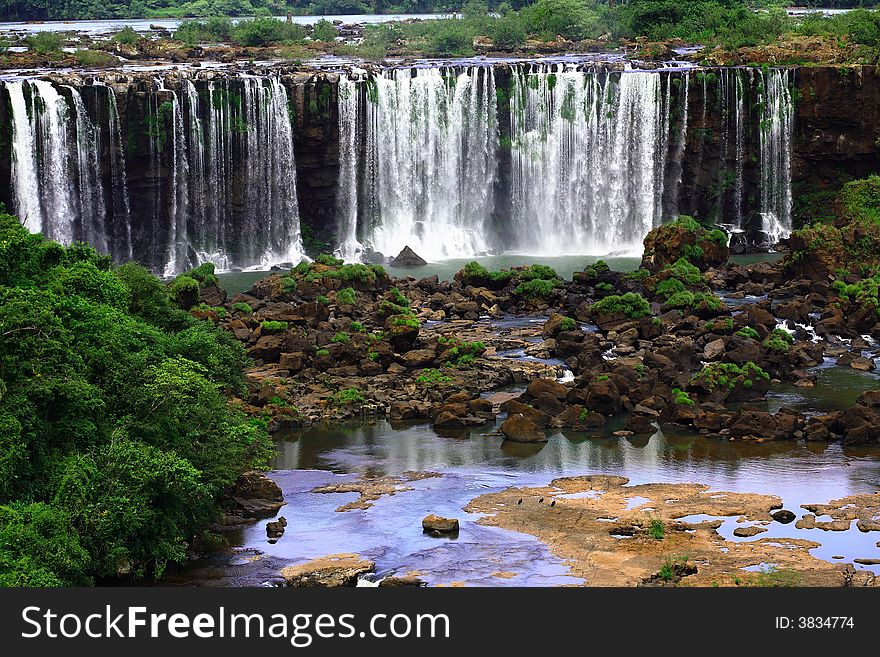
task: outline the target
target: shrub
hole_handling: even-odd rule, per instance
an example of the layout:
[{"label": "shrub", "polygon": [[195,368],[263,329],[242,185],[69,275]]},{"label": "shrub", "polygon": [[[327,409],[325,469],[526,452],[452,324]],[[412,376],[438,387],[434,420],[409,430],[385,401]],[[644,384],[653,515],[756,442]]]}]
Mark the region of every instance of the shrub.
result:
[{"label": "shrub", "polygon": [[775,328],[763,342],[763,347],[773,352],[783,354],[788,352],[794,341],[792,335],[782,328]]},{"label": "shrub", "polygon": [[119,60],[115,57],[107,53],[91,50],[77,49],[74,54],[77,64],[83,67],[103,67],[112,66],[118,64]]},{"label": "shrub", "polygon": [[322,357],[329,356],[329,351],[326,349],[317,349],[315,353],[316,357]]},{"label": "shrub", "polygon": [[141,36],[130,26],[125,26],[112,36],[111,40],[113,42],[131,46],[135,45],[140,42]]},{"label": "shrub", "polygon": [[245,314],[252,314],[253,311],[250,305],[244,302],[237,302],[232,304],[232,309],[233,311]]},{"label": "shrub", "polygon": [[54,32],[42,32],[26,37],[24,41],[28,48],[33,51],[40,54],[46,54],[60,52],[64,43],[64,40],[61,34]]},{"label": "shrub", "polygon": [[753,328],[748,326],[736,331],[735,335],[745,338],[756,340],[760,340],[760,334]]},{"label": "shrub", "polygon": [[554,294],[557,288],[561,287],[561,282],[558,280],[549,280],[536,278],[520,284],[514,291],[515,295],[532,299],[544,299],[548,298]]},{"label": "shrub", "polygon": [[587,280],[594,280],[610,273],[610,268],[604,260],[598,260],[597,262],[589,266],[584,270]]},{"label": "shrub", "polygon": [[350,343],[350,336],[346,333],[341,332],[337,332],[331,339],[330,341],[334,343],[346,344]]},{"label": "shrub", "polygon": [[456,19],[439,20],[433,28],[433,33],[430,37],[428,49],[431,54],[445,56],[459,56],[473,54],[473,34],[464,22]]},{"label": "shrub", "polygon": [[351,331],[358,333],[362,333],[366,331],[363,325],[359,322],[353,321],[350,326]]},{"label": "shrub", "polygon": [[560,331],[564,332],[576,330],[578,326],[577,322],[573,319],[568,317],[564,317],[560,324]]},{"label": "shrub", "polygon": [[627,293],[621,296],[617,295],[609,296],[593,304],[589,309],[595,314],[609,314],[611,315],[622,314],[632,319],[634,319],[651,315],[650,305],[639,293]]},{"label": "shrub", "polygon": [[503,48],[516,48],[524,45],[527,37],[527,33],[518,16],[508,14],[495,19],[490,22],[488,31],[488,35],[496,46]]},{"label": "shrub", "polygon": [[356,301],[356,294],[354,290],[349,287],[337,291],[336,296],[337,303],[344,305],[353,305]]},{"label": "shrub", "polygon": [[328,297],[324,295],[318,295],[315,300],[319,303],[323,305],[329,305],[330,301]]},{"label": "shrub", "polygon": [[661,519],[652,517],[648,529],[648,534],[653,538],[657,540],[662,540],[665,536],[665,528],[664,524]]},{"label": "shrub", "polygon": [[680,405],[693,406],[695,405],[695,403],[688,393],[678,388],[673,388],[672,391],[674,404]]},{"label": "shrub", "polygon": [[242,46],[249,47],[258,47],[286,43],[292,43],[301,42],[306,35],[305,29],[298,24],[285,22],[272,17],[258,17],[253,19],[240,21],[233,26],[231,32],[232,40]]},{"label": "shrub", "polygon": [[312,34],[312,38],[318,41],[327,42],[331,42],[335,41],[338,35],[336,27],[329,21],[325,19],[320,19],[314,26]]}]

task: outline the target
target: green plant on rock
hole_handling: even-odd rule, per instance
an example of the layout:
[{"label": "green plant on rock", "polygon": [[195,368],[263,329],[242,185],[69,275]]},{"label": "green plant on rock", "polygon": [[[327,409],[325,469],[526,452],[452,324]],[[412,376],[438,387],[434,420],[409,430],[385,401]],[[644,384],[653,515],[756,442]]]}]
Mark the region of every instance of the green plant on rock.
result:
[{"label": "green plant on rock", "polygon": [[675,405],[695,406],[695,402],[688,393],[678,388],[672,388],[673,401]]},{"label": "green plant on rock", "polygon": [[329,305],[330,301],[330,300],[327,296],[323,295],[318,295],[315,300],[319,303],[323,305]]},{"label": "green plant on rock", "polygon": [[750,339],[756,340],[760,340],[760,335],[753,327],[746,326],[736,331],[735,335],[745,338]]},{"label": "green plant on rock", "polygon": [[244,302],[237,302],[232,304],[232,310],[236,312],[249,315],[253,313],[253,311],[250,305]]},{"label": "green plant on rock", "polygon": [[351,339],[349,334],[342,332],[338,332],[329,340],[333,343],[344,344],[349,344]]},{"label": "green plant on rock", "polygon": [[365,329],[362,323],[354,321],[350,325],[351,332],[360,333],[364,333]]},{"label": "green plant on rock", "polygon": [[348,388],[334,394],[332,400],[333,404],[336,406],[345,406],[357,404],[362,404],[366,402],[366,400],[359,390],[355,388]]},{"label": "green plant on rock", "polygon": [[650,517],[649,525],[647,529],[649,536],[657,540],[662,540],[665,536],[665,526],[663,522],[660,518]]},{"label": "green plant on rock", "polygon": [[286,276],[281,278],[281,288],[283,293],[287,294],[291,294],[296,292],[297,288],[297,282],[294,278],[289,276]]},{"label": "green plant on rock", "polygon": [[611,271],[607,263],[603,260],[598,260],[597,262],[589,266],[584,270],[587,280],[595,280],[607,274]]},{"label": "green plant on rock", "polygon": [[705,325],[705,330],[712,333],[726,335],[733,333],[734,323],[732,317],[727,317],[723,318],[718,318],[708,321]]},{"label": "green plant on rock", "polygon": [[288,323],[283,321],[262,321],[261,324],[262,331],[269,333],[274,333],[286,331],[288,328]]},{"label": "green plant on rock", "polygon": [[624,279],[633,282],[642,283],[650,277],[650,271],[641,268],[634,271],[624,274]]},{"label": "green plant on rock", "polygon": [[780,328],[775,328],[762,343],[764,348],[772,352],[780,354],[788,353],[794,341],[793,337],[787,330]]},{"label": "green plant on rock", "polygon": [[595,314],[607,314],[614,315],[621,314],[633,319],[652,315],[649,303],[640,294],[631,292],[623,295],[611,295],[591,305],[590,310]]},{"label": "green plant on rock", "polygon": [[329,356],[329,351],[326,349],[322,348],[316,350],[315,355],[317,357],[324,357]]},{"label": "green plant on rock", "polygon": [[340,290],[336,292],[336,299],[338,304],[345,305],[354,305],[356,301],[356,294],[353,288],[348,287]]},{"label": "green plant on rock", "polygon": [[453,381],[453,378],[444,374],[440,370],[431,368],[423,370],[420,375],[416,378],[415,382],[419,385],[427,387],[432,387]]},{"label": "green plant on rock", "polygon": [[707,390],[714,390],[719,388],[731,390],[739,383],[744,383],[759,379],[770,380],[770,375],[754,362],[749,361],[741,367],[732,363],[709,363],[698,373],[691,378],[692,383],[700,382]]},{"label": "green plant on rock", "polygon": [[560,323],[560,331],[563,332],[573,331],[577,329],[578,325],[576,321],[569,317],[564,317]]}]

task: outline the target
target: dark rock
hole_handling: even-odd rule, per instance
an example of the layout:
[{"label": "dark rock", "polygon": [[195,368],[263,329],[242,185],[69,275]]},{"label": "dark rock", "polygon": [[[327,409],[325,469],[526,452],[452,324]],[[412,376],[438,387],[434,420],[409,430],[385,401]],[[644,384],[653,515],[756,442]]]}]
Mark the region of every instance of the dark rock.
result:
[{"label": "dark rock", "polygon": [[428,264],[425,260],[416,254],[409,246],[405,246],[398,255],[389,262],[390,266],[403,267],[413,267],[424,266]]},{"label": "dark rock", "polygon": [[509,417],[500,427],[501,431],[507,439],[516,442],[532,443],[535,442],[546,442],[547,438],[543,430],[534,423],[521,414],[516,414]]},{"label": "dark rock", "polygon": [[788,524],[792,522],[796,519],[796,515],[792,512],[788,510],[782,509],[777,511],[772,512],[771,515],[774,520],[782,524]]}]

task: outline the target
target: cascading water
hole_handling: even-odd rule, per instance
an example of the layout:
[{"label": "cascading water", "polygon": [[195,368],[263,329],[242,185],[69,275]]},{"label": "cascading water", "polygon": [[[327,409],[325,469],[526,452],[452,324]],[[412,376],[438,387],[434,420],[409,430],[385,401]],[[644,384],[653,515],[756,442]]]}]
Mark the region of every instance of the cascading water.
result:
[{"label": "cascading water", "polygon": [[761,73],[760,102],[762,109],[760,128],[761,202],[761,214],[763,222],[763,232],[768,245],[772,245],[782,238],[787,237],[791,230],[792,191],[791,186],[791,150],[794,110],[790,90],[790,72],[786,69],[773,69]]},{"label": "cascading water", "polygon": [[358,239],[359,189],[359,144],[362,136],[359,121],[360,84],[346,76],[341,76],[338,91],[338,108],[340,136],[340,175],[337,199],[339,214],[337,229],[337,246],[336,255],[346,261],[359,261],[364,248]]},{"label": "cascading water", "polygon": [[[92,82],[87,105],[79,89],[42,80],[4,82],[11,110],[12,146],[11,174],[14,209],[28,229],[64,243],[81,239],[121,260],[136,258],[169,276],[210,260],[223,270],[234,267],[266,269],[275,264],[298,261],[302,257],[294,149],[294,132],[287,89],[277,76],[239,76],[201,84],[185,78],[157,77],[143,100],[142,121],[121,125],[114,88],[102,82]],[[142,172],[130,191],[125,160],[134,160]],[[131,194],[137,195],[140,221],[134,236],[131,221]]]},{"label": "cascading water", "polygon": [[629,72],[610,74],[538,66],[516,71],[512,79],[511,110],[512,206],[516,250],[541,254],[602,254],[623,250],[637,250],[645,234],[662,220],[665,170],[668,155],[670,98],[661,85],[660,72]]},{"label": "cascading water", "polygon": [[458,68],[394,69],[367,81],[366,168],[373,183],[369,187],[369,242],[374,249],[387,255],[395,255],[407,244],[429,261],[451,256],[471,256],[486,252],[492,244],[491,230],[498,141],[495,80],[493,67],[475,67]]},{"label": "cascading water", "polygon": [[65,99],[51,83],[41,80],[5,83],[11,98],[13,143],[12,176],[15,181],[15,211],[29,230],[42,233],[47,237],[65,244],[72,242],[75,236],[75,223],[80,216],[79,211],[80,196],[77,188],[79,160],[74,158],[70,146],[70,109]]}]

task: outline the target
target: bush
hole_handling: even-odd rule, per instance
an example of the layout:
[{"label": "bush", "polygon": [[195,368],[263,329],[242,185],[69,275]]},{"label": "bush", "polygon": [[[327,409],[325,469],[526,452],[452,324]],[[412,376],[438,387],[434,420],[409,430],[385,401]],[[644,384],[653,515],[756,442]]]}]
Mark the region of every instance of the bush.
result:
[{"label": "bush", "polygon": [[331,339],[330,341],[334,343],[344,344],[348,344],[350,341],[350,336],[346,333],[341,332],[337,332]]},{"label": "bush", "polygon": [[518,16],[510,14],[492,20],[489,24],[488,35],[492,40],[495,46],[503,48],[517,48],[525,44],[527,37],[527,33]]},{"label": "bush", "polygon": [[595,314],[608,314],[613,315],[622,314],[629,318],[634,319],[651,315],[650,305],[639,293],[627,293],[621,296],[617,295],[609,296],[593,304],[589,309]]},{"label": "bush", "polygon": [[24,42],[30,50],[40,54],[46,54],[60,52],[64,43],[64,40],[61,34],[54,32],[41,32],[24,38]]},{"label": "bush", "polygon": [[232,304],[232,310],[236,312],[249,315],[253,313],[253,311],[250,305],[244,302],[237,302]]},{"label": "bush", "polygon": [[428,47],[430,53],[439,56],[461,56],[473,54],[473,34],[464,22],[456,19],[438,20],[430,39]]},{"label": "bush", "polygon": [[434,369],[425,369],[415,380],[416,384],[427,387],[431,387],[452,381],[452,377],[444,375],[440,370]]},{"label": "bush", "polygon": [[709,390],[720,388],[733,389],[739,382],[750,388],[749,383],[759,378],[769,380],[769,374],[753,362],[749,361],[741,367],[732,363],[709,363],[697,374],[692,377],[691,382],[700,382]]},{"label": "bush", "polygon": [[330,22],[325,19],[321,19],[313,26],[312,38],[317,41],[327,42],[331,42],[335,41],[338,35],[336,27]]},{"label": "bush", "polygon": [[782,328],[775,328],[762,343],[763,347],[772,352],[782,354],[787,353],[794,341],[792,335]]},{"label": "bush", "polygon": [[741,337],[756,340],[760,340],[760,335],[754,328],[750,327],[743,327],[742,329],[738,330],[735,334]]},{"label": "bush", "polygon": [[349,388],[338,392],[332,397],[333,404],[337,406],[344,406],[356,404],[362,404],[366,402],[366,400],[360,392],[355,388]]},{"label": "bush", "polygon": [[356,301],[356,295],[355,291],[351,288],[346,288],[339,290],[336,294],[336,300],[338,304],[345,305],[354,305]]},{"label": "bush", "polygon": [[305,29],[298,24],[285,22],[272,17],[258,17],[250,20],[243,20],[233,25],[231,32],[231,39],[236,43],[245,47],[260,47],[278,44],[286,44],[300,42],[306,37]]},{"label": "bush", "polygon": [[135,45],[140,42],[141,36],[130,26],[124,26],[121,30],[114,34],[111,40],[113,42],[131,46]]},{"label": "bush", "polygon": [[569,40],[580,40],[592,35],[599,36],[596,32],[597,22],[597,16],[587,8],[586,4],[578,0],[538,0],[533,4],[519,11],[526,29],[530,34],[540,36],[546,40],[555,40],[557,34]]},{"label": "bush", "polygon": [[286,331],[288,328],[288,323],[283,321],[263,321],[261,324],[262,331],[269,333],[274,333]]},{"label": "bush", "polygon": [[[30,234],[12,217],[0,215],[0,534],[0,583],[19,585],[85,585],[99,578],[147,578],[161,575],[167,563],[183,560],[188,541],[219,515],[218,499],[243,470],[264,466],[271,451],[265,427],[254,424],[229,405],[223,391],[242,391],[245,350],[232,336],[171,306],[171,290],[138,265],[129,264],[113,269],[110,260],[82,244],[65,248]],[[198,291],[199,281],[186,275],[176,286]]]},{"label": "bush", "polygon": [[564,317],[560,324],[560,331],[564,332],[576,330],[578,326],[577,322],[573,319],[568,317]]},{"label": "bush", "polygon": [[77,49],[73,55],[78,65],[84,67],[104,67],[116,65],[120,62],[116,57],[104,52],[89,50]]},{"label": "bush", "polygon": [[561,285],[560,280],[549,280],[538,278],[519,284],[514,291],[514,295],[532,299],[546,299],[552,296]]}]

